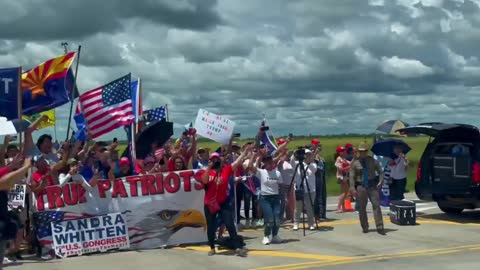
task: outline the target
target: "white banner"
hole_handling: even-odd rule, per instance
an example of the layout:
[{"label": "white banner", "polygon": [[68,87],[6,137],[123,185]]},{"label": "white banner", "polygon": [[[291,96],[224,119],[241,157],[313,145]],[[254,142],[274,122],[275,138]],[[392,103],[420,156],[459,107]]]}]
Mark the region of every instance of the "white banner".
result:
[{"label": "white banner", "polygon": [[44,246],[50,246],[54,243],[50,229],[50,223],[115,213],[121,213],[126,219],[131,249],[143,249],[156,248],[166,245],[173,245],[206,242],[206,223],[203,204],[204,194],[203,185],[200,181],[201,171],[188,170],[161,174],[136,176],[129,177],[112,181],[108,180],[100,180],[95,187],[87,187],[74,183],[70,183],[62,187],[58,186],[50,186],[43,190],[37,197],[37,207],[39,212],[35,213],[34,218],[40,243]]},{"label": "white banner", "polygon": [[223,144],[228,144],[231,138],[236,123],[222,116],[214,114],[200,108],[195,122],[194,128],[197,130],[197,134],[204,137]]},{"label": "white banner", "polygon": [[53,236],[53,245],[56,255],[62,258],[77,255],[92,253],[99,251],[104,252],[113,249],[124,249],[129,248],[129,237],[125,217],[120,213],[116,213],[89,218],[63,221],[50,223]]},{"label": "white banner", "polygon": [[17,184],[9,191],[8,196],[8,205],[10,209],[15,209],[19,207],[25,208],[26,185],[21,185]]}]

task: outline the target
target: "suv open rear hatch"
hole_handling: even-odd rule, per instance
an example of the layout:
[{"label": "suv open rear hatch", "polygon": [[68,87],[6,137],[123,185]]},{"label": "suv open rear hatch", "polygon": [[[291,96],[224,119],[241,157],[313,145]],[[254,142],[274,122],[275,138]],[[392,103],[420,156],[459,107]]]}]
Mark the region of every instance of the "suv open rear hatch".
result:
[{"label": "suv open rear hatch", "polygon": [[451,137],[467,139],[475,139],[480,138],[480,133],[477,127],[471,125],[463,124],[455,124],[433,123],[424,123],[419,125],[411,126],[397,130],[400,134],[405,135],[426,135],[432,137]]}]

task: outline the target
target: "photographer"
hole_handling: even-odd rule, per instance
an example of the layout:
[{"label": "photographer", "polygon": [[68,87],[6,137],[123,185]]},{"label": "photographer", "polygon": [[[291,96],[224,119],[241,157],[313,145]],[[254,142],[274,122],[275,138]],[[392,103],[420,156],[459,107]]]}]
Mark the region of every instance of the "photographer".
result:
[{"label": "photographer", "polygon": [[14,185],[20,182],[31,167],[31,158],[29,157],[24,160],[19,156],[16,156],[12,162],[7,167],[0,167],[0,270],[3,269],[3,262],[6,249],[6,244],[8,240],[13,240],[17,236],[18,226],[17,222],[11,219],[8,212],[8,193]]},{"label": "photographer", "polygon": [[237,235],[234,223],[234,214],[232,209],[228,203],[228,191],[230,178],[234,177],[234,173],[242,163],[247,154],[252,149],[249,145],[233,163],[226,165],[224,159],[219,154],[215,152],[210,155],[209,164],[205,172],[203,172],[202,181],[205,186],[205,193],[204,206],[205,216],[207,223],[207,231],[208,241],[210,248],[208,255],[211,256],[216,255],[214,243],[215,239],[215,233],[217,229],[217,216],[220,215],[221,219],[224,223],[228,231],[234,249],[237,255],[242,257],[246,257],[246,252],[242,247],[242,242]]},{"label": "photographer", "polygon": [[[318,149],[314,152],[308,149],[301,148],[296,151],[291,160],[291,165],[293,168],[297,168],[294,173],[296,205],[293,230],[298,230],[298,225],[300,220],[300,216],[304,208],[307,212],[308,224],[310,230],[315,230],[314,221],[313,201],[315,197],[316,183],[316,176],[317,166],[314,161],[315,157],[318,153]],[[305,175],[303,175],[301,166],[303,166]]]}]

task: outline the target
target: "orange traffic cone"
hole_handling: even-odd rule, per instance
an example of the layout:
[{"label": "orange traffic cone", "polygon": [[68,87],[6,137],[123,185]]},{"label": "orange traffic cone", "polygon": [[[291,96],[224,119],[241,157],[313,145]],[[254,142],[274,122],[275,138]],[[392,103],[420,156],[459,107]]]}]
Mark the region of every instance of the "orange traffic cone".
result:
[{"label": "orange traffic cone", "polygon": [[344,204],[344,211],[347,212],[353,212],[355,211],[352,207],[351,201],[349,197],[347,197],[346,199],[345,197]]}]

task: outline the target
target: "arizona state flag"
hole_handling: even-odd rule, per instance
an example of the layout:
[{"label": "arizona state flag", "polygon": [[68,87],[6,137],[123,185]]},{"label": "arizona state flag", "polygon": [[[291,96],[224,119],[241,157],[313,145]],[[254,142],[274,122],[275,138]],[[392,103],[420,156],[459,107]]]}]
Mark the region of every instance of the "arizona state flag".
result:
[{"label": "arizona state flag", "polygon": [[22,74],[22,88],[23,94],[22,107],[24,115],[32,115],[58,107],[69,102],[71,98],[72,91],[77,92],[74,96],[78,96],[77,88],[74,85],[74,79],[73,74],[70,68],[73,62],[76,53],[72,52],[49,60]]}]

